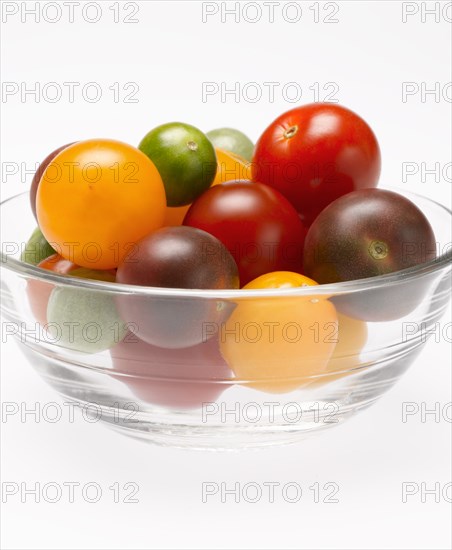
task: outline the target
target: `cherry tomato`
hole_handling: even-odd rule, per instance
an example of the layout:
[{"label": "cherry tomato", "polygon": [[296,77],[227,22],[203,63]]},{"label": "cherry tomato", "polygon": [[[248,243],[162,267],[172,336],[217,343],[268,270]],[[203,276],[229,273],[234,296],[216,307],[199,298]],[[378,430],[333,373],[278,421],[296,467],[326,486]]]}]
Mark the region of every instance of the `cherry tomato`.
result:
[{"label": "cherry tomato", "polygon": [[216,148],[215,150],[217,158],[217,171],[212,186],[227,182],[233,180],[246,180],[251,178],[251,163],[240,156],[231,152]]},{"label": "cherry tomato", "polygon": [[195,228],[182,226],[161,229],[146,237],[137,243],[136,249],[127,256],[118,268],[116,280],[120,283],[159,287],[192,289],[239,288],[238,270],[234,260],[231,255],[220,241],[210,234]]},{"label": "cherry tomato", "polygon": [[[236,309],[220,329],[220,348],[223,356],[241,383],[264,392],[281,393],[292,391],[311,382],[313,377],[324,371],[337,343],[332,337],[337,331],[337,315],[334,305],[324,296],[305,296],[301,294],[289,297],[245,299],[239,300]],[[318,285],[315,281],[296,273],[279,272],[267,274],[246,285],[244,289],[273,288],[289,288]]]},{"label": "cherry tomato", "polygon": [[338,314],[338,329],[337,333],[332,339],[337,340],[336,346],[324,372],[314,381],[312,385],[329,383],[346,376],[361,365],[360,353],[366,344],[368,336],[367,323],[344,315]]},{"label": "cherry tomato", "polygon": [[168,227],[178,226],[182,225],[184,218],[187,212],[191,205],[186,205],[179,207],[167,207],[165,212],[165,216],[163,226]]},{"label": "cherry tomato", "polygon": [[205,403],[213,401],[228,387],[227,383],[220,382],[232,379],[232,373],[219,352],[218,340],[213,338],[192,347],[177,349],[167,349],[154,346],[140,340],[133,333],[128,333],[123,341],[110,350],[114,372],[113,377],[128,386],[137,397],[145,402],[157,405],[176,408],[188,409],[199,408]]},{"label": "cherry tomato", "polygon": [[57,244],[62,255],[80,266],[96,269],[108,269],[116,267],[137,241],[162,226],[166,207],[165,193],[161,177],[153,163],[139,150],[131,146],[117,141],[104,139],[79,142],[61,151],[47,167],[41,179],[37,194],[37,211],[40,228],[48,241]]},{"label": "cherry tomato", "polygon": [[278,272],[273,272],[262,275],[247,284],[244,288],[249,289],[261,289],[265,288],[269,289],[286,288],[292,288],[312,286],[317,285],[318,283],[307,277],[298,273],[286,271],[280,271]]},{"label": "cherry tomato", "polygon": [[[232,256],[220,241],[210,234],[195,228],[182,226],[162,228],[139,242],[136,249],[124,259],[118,268],[116,281],[125,284],[172,288],[199,289],[239,289],[238,268]],[[188,347],[202,342],[205,337],[205,328],[208,323],[219,322],[227,311],[222,302],[197,298],[186,298],[133,295],[124,295],[116,297],[119,310],[125,322],[136,324],[138,336],[150,344],[170,348]]]},{"label": "cherry tomato", "polygon": [[253,180],[273,186],[287,197],[298,211],[304,223],[309,226],[315,218],[328,204],[344,194],[358,189],[377,186],[381,165],[379,145],[373,132],[366,122],[356,114],[342,106],[326,103],[315,103],[293,109],[279,116],[264,132],[257,142],[253,159]]},{"label": "cherry tomato", "polygon": [[[127,334],[127,328],[118,314],[114,298],[111,293],[77,287],[58,286],[52,290],[47,307],[48,332],[52,337],[57,339],[56,345],[71,350],[84,353],[97,353],[111,348]],[[69,274],[76,273],[76,269]]]},{"label": "cherry tomato", "polygon": [[[116,270],[110,270],[104,271],[82,268],[58,254],[54,254],[41,261],[37,266],[43,269],[55,272],[61,275],[69,275],[84,278],[114,282],[115,280]],[[37,321],[43,325],[47,324],[47,310],[48,302],[54,286],[53,284],[44,282],[39,280],[28,279],[26,291],[32,312]]]},{"label": "cherry tomato", "polygon": [[297,213],[288,201],[277,191],[266,185],[244,181],[234,181],[212,187],[197,199],[190,208],[184,220],[184,225],[196,227],[214,235],[224,244],[236,260],[239,270],[241,283],[245,284],[262,274],[277,270],[300,271],[301,267],[304,240],[306,231]]},{"label": "cherry tomato", "polygon": [[59,274],[68,274],[72,271],[79,268],[79,266],[71,261],[66,259],[59,254],[55,253],[40,262],[38,265],[40,268],[52,271]]},{"label": "cherry tomato", "polygon": [[170,208],[189,204],[206,189],[210,187],[215,175],[217,162],[214,147],[205,135],[197,128],[188,124],[177,122],[160,125],[146,134],[139,144],[139,149],[149,157],[157,168],[162,178],[165,188],[167,204]]},{"label": "cherry tomato", "polygon": [[56,253],[52,246],[47,241],[39,228],[36,228],[22,251],[20,258],[23,262],[34,265],[38,264],[45,259]]},{"label": "cherry tomato", "polygon": [[[236,154],[249,161],[251,161],[252,155],[253,155],[254,145],[250,139],[242,132],[236,129],[230,128],[220,128],[209,131],[206,135],[211,142],[216,148],[220,148],[226,151]],[[238,176],[237,178],[244,177],[242,176]]]},{"label": "cherry tomato", "polygon": [[[319,215],[310,228],[305,243],[304,268],[306,273],[322,284],[353,280],[381,275],[411,267],[436,258],[436,246],[434,233],[425,215],[411,201],[396,193],[381,189],[363,189],[346,195],[336,200]],[[368,321],[378,321],[396,319],[402,317],[414,309],[422,300],[431,283],[427,279],[421,278],[411,285],[410,292],[406,292],[400,285],[388,285],[358,292],[335,296],[333,300],[340,311],[349,316]]]},{"label": "cherry tomato", "polygon": [[[36,320],[44,326],[47,322],[47,305],[54,286],[53,284],[47,283],[36,279],[28,279],[27,284],[26,291],[31,310]],[[73,270],[80,267],[56,253],[39,262],[38,267],[64,275],[68,274]]]},{"label": "cherry tomato", "polygon": [[421,210],[408,199],[394,192],[382,189],[363,189],[339,198],[322,212],[310,228],[306,238],[304,263],[305,271],[321,283],[331,283],[365,278],[389,273],[417,265],[436,258],[436,245],[435,238],[431,225]]},{"label": "cherry tomato", "polygon": [[75,142],[71,142],[58,148],[52,152],[42,161],[33,177],[30,189],[30,203],[33,214],[37,221],[36,202],[36,198],[38,186],[40,182],[42,176],[45,170],[52,160],[62,151],[74,143]]}]

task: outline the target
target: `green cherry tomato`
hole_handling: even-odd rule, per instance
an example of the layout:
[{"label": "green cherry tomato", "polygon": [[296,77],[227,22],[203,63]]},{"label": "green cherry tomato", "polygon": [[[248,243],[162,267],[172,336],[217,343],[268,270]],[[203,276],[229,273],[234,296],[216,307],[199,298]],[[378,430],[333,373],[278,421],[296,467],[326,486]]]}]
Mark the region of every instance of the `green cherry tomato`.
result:
[{"label": "green cherry tomato", "polygon": [[217,161],[214,147],[205,135],[199,129],[187,124],[174,122],[159,126],[150,131],[140,142],[139,149],[148,156],[155,165],[161,176],[164,184],[168,206],[175,207],[189,204],[210,187],[215,177],[217,166]]},{"label": "green cherry tomato", "polygon": [[56,253],[55,251],[45,238],[40,229],[36,228],[29,239],[21,253],[20,259],[25,263],[36,265],[46,258]]},{"label": "green cherry tomato", "polygon": [[217,148],[234,153],[251,162],[253,156],[254,146],[253,142],[243,133],[237,129],[229,128],[219,128],[209,131],[206,135],[213,145]]},{"label": "green cherry tomato", "polygon": [[127,331],[124,323],[119,316],[112,296],[97,290],[96,291],[66,287],[55,287],[50,296],[47,307],[47,319],[49,326],[49,331],[56,340],[57,345],[75,351],[85,353],[95,353],[109,349],[122,340]]}]

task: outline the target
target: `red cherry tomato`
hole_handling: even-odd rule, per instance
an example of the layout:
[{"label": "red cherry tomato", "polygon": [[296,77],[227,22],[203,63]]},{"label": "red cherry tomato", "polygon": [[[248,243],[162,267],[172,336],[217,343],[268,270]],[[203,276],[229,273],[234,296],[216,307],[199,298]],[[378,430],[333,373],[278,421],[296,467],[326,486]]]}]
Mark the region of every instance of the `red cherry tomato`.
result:
[{"label": "red cherry tomato", "polygon": [[[85,278],[114,282],[116,274],[114,269],[105,271],[82,268],[76,264],[58,254],[53,254],[39,263],[37,267],[57,273],[61,275],[68,275]],[[32,312],[37,321],[44,326],[47,322],[47,305],[54,286],[53,284],[38,280],[30,279],[27,283],[26,291]]]},{"label": "red cherry tomato", "polygon": [[201,195],[191,206],[184,220],[184,224],[204,230],[218,238],[226,247],[235,259],[239,269],[240,281],[243,285],[263,274],[275,271],[300,271],[306,230],[294,208],[279,192],[266,185],[243,180],[237,180],[214,186]]},{"label": "red cherry tomato", "polygon": [[[28,279],[26,291],[32,312],[37,321],[43,325],[47,324],[47,306],[50,295],[55,285],[38,280]],[[39,263],[37,267],[48,270],[64,275],[68,274],[79,267],[74,263],[64,258],[58,254],[53,254]]]},{"label": "red cherry tomato", "polygon": [[188,348],[172,349],[161,348],[147,343],[138,339],[133,333],[128,333],[123,341],[110,350],[114,372],[113,377],[127,385],[136,396],[145,402],[163,406],[186,409],[200,408],[202,404],[216,400],[229,385],[223,381],[232,380],[232,373],[220,353],[218,339],[214,337],[202,343]]},{"label": "red cherry tomato", "polygon": [[310,225],[320,211],[337,198],[352,191],[377,185],[381,168],[380,149],[376,138],[372,130],[364,120],[351,111],[338,105],[326,103],[316,103],[296,108],[281,115],[267,128],[257,142],[252,165],[253,171],[252,179],[272,186],[286,196],[297,210],[306,226]]}]

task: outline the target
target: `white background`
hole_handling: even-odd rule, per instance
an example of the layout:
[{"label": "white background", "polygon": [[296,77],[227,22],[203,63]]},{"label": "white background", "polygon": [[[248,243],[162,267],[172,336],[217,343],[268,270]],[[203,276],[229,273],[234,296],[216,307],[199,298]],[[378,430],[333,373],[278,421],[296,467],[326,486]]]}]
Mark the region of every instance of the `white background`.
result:
[{"label": "white background", "polygon": [[[312,86],[329,84],[335,83],[340,102],[358,112],[371,124],[381,144],[383,163],[381,186],[396,186],[422,193],[450,207],[451,173],[403,176],[403,162],[442,168],[451,160],[451,89],[444,86],[451,80],[451,8],[437,1],[439,18],[422,12],[436,3],[368,2],[338,2],[337,23],[322,22],[335,6],[319,4],[320,23],[315,22],[314,2],[299,2],[303,17],[295,23],[296,10],[275,2],[274,22],[269,21],[269,9],[262,5],[261,19],[251,24],[257,11],[252,6],[221,22],[222,2],[208,5],[219,12],[202,20],[202,2],[155,2],[119,3],[119,23],[114,23],[114,1],[99,2],[101,18],[95,24],[83,20],[82,3],[74,8],[73,24],[65,7],[60,22],[47,23],[57,13],[41,1],[41,21],[24,15],[22,3],[3,2],[19,12],[7,17],[3,10],[1,67],[3,84],[18,85],[18,94],[2,95],[1,112],[2,198],[12,195],[29,187],[34,165],[61,144],[90,137],[110,137],[136,144],[149,129],[165,121],[182,120],[206,130],[225,125],[240,128],[254,140],[279,113],[295,106],[289,101],[296,88],[281,90],[287,82],[296,82],[304,95],[299,103],[314,101]],[[372,408],[333,430],[290,447],[235,453],[205,453],[158,448],[129,440],[76,416],[75,422],[21,422],[19,418],[1,419],[1,481],[100,483],[104,497],[95,505],[78,497],[74,503],[21,503],[17,497],[2,505],[1,547],[7,549],[282,548],[329,549],[442,549],[451,548],[451,506],[443,496],[437,504],[431,495],[424,504],[419,493],[402,503],[402,482],[426,483],[428,488],[451,481],[451,425],[442,415],[437,423],[431,414],[424,423],[419,414],[402,423],[402,402],[444,407],[451,402],[450,345],[445,338],[432,339],[404,378]],[[60,400],[28,364],[13,341],[2,346],[2,402],[46,403]],[[231,497],[223,504],[219,495],[201,501],[201,484],[205,483],[296,482],[304,489],[299,503],[287,503],[278,492],[272,504],[264,496],[259,503],[237,502]],[[339,484],[339,504],[315,503],[310,488],[314,482]],[[114,503],[110,485],[135,481],[139,486],[138,503]],[[202,96],[203,81],[232,89],[237,81],[241,97]],[[121,89],[127,82],[136,82],[138,103],[125,103],[123,90],[117,103],[110,88],[116,81]],[[89,103],[80,91],[89,82],[97,82],[103,94],[98,102]],[[55,89],[42,90],[46,83],[57,82],[64,93],[59,101],[51,103]],[[411,82],[420,92],[402,99],[402,82]],[[260,83],[263,96],[256,102],[248,82]],[[39,98],[19,93],[36,85],[42,87]],[[271,102],[265,82],[280,83]],[[439,86],[440,96],[421,94],[422,87],[433,88]],[[79,82],[70,103],[66,82]],[[136,23],[122,22],[137,4]],[[403,9],[418,12],[402,21]],[[9,175],[16,162],[19,174]],[[87,17],[97,15],[93,7]]]}]

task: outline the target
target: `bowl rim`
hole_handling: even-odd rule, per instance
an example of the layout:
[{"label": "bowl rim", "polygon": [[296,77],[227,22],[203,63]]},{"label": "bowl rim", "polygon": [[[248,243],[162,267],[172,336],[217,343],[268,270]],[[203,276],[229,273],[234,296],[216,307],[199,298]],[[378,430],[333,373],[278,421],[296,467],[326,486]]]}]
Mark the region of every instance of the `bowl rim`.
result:
[{"label": "bowl rim", "polygon": [[[56,283],[60,286],[75,287],[81,289],[102,291],[106,293],[121,294],[129,294],[164,297],[185,298],[225,299],[275,297],[308,296],[314,297],[321,296],[334,296],[367,290],[374,288],[416,279],[440,271],[452,262],[452,246],[448,243],[449,248],[445,253],[430,261],[408,268],[391,273],[372,277],[335,283],[321,284],[313,286],[277,289],[187,289],[143,286],[86,279],[62,275],[43,269],[31,264],[27,264],[8,255],[0,249],[0,268],[9,270],[23,276],[45,282],[51,282]],[[396,188],[387,188],[401,194],[419,198],[437,206],[446,212],[452,218],[452,211],[442,204],[423,195]],[[24,191],[6,199],[0,203],[0,210],[7,204],[29,193],[29,191]]]}]

